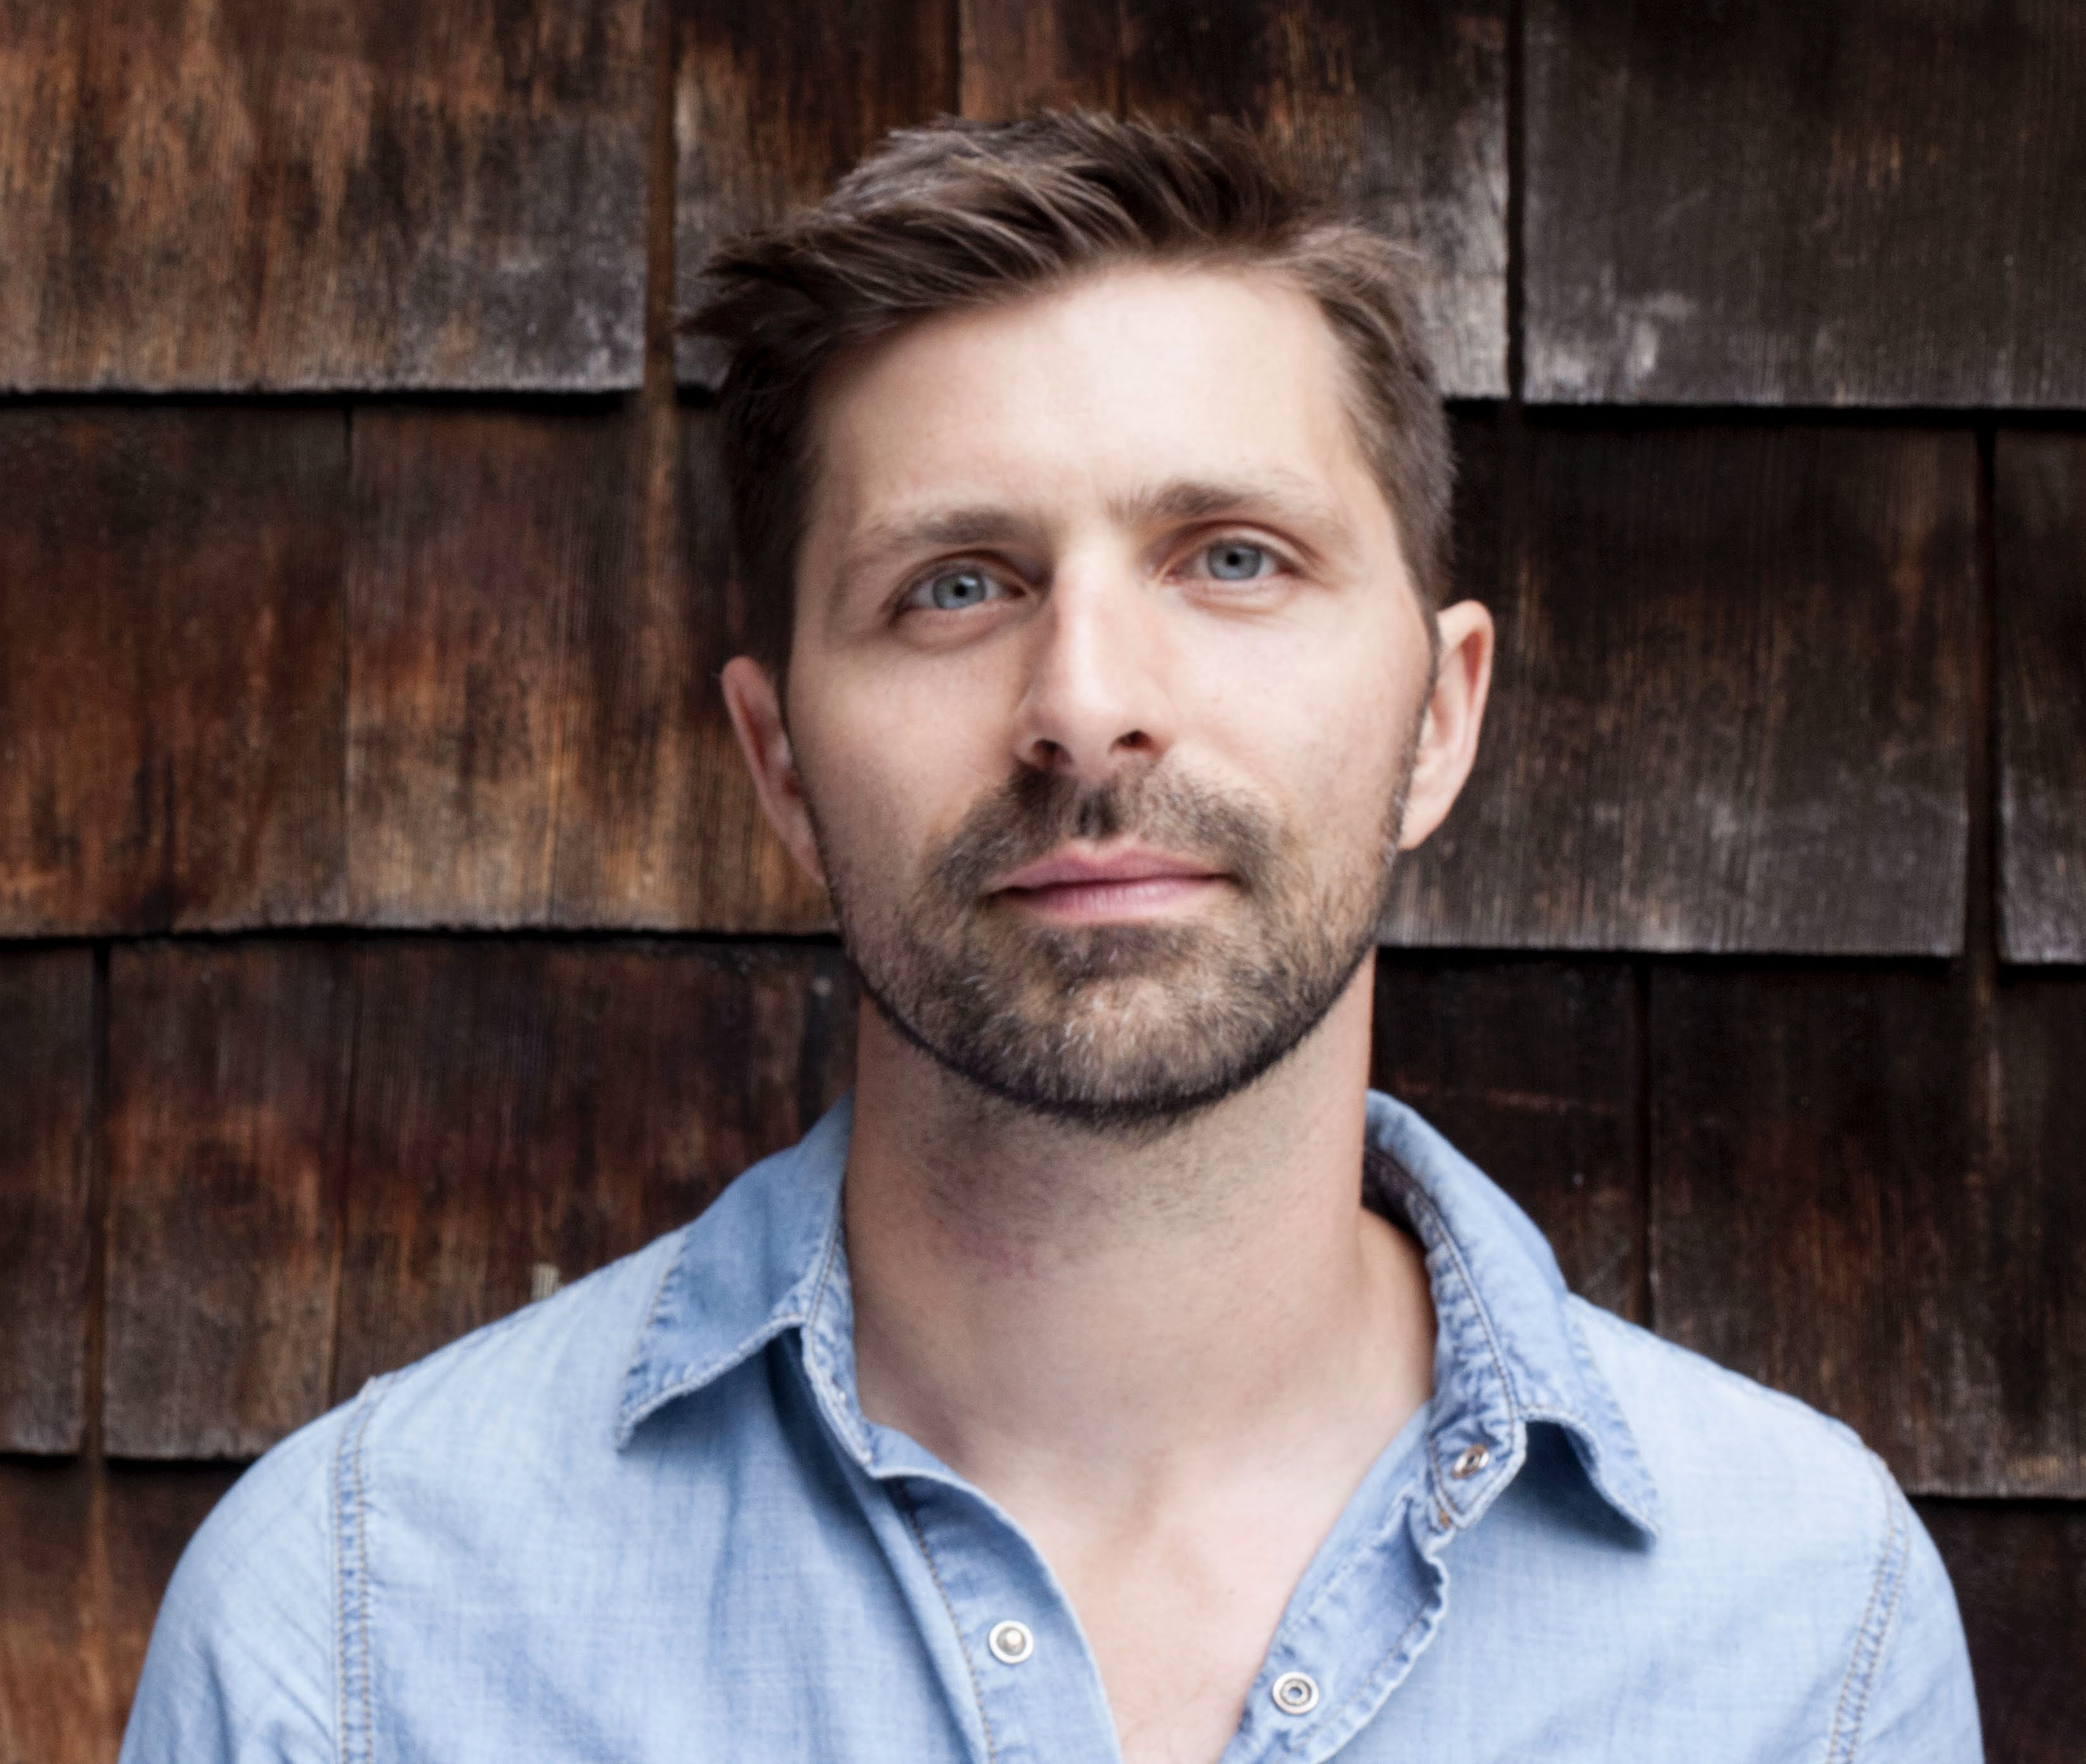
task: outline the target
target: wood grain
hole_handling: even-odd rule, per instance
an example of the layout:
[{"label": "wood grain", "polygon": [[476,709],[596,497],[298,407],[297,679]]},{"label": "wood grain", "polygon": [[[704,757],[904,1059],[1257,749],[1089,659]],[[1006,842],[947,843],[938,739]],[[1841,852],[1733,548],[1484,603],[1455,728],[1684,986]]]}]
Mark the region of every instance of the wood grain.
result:
[{"label": "wood grain", "polygon": [[2001,433],[1995,453],[1995,499],[2000,777],[1999,923],[2003,955],[2016,962],[2086,962],[2086,435]]},{"label": "wood grain", "polygon": [[78,1450],[84,1437],[89,1247],[97,1222],[90,1215],[90,1169],[94,1068],[94,958],[89,948],[0,951],[0,1451],[58,1453]]},{"label": "wood grain", "polygon": [[1628,962],[1482,961],[1382,951],[1378,955],[1372,1084],[1411,1104],[1526,1210],[1549,1239],[1571,1289],[1611,1310],[1642,1322],[1644,1216],[1637,1144],[1639,1027],[1635,976]]},{"label": "wood grain", "polygon": [[551,920],[557,817],[568,766],[566,661],[573,603],[616,596],[645,562],[633,525],[642,515],[633,442],[641,432],[617,415],[538,415],[509,410],[372,409],[356,414],[353,444],[354,524],[348,571],[350,698],[348,721],[349,900],[358,924],[532,926]]},{"label": "wood grain", "polygon": [[[1960,947],[1963,926],[1971,615],[1974,600],[1977,462],[1970,435],[1914,429],[1646,424],[1537,425],[1496,470],[1502,501],[1491,510],[1466,497],[1458,524],[1467,559],[1502,558],[1494,584],[1465,569],[1463,591],[1490,601],[1501,625],[1498,667],[1477,769],[1449,822],[1403,869],[1390,941],[1454,946],[1946,954]],[[1497,523],[1500,539],[1468,541],[1472,528]]]},{"label": "wood grain", "polygon": [[2075,100],[2086,75],[2086,11],[2067,0],[1849,0],[1823,7],[1746,0],[1676,11],[1627,0],[1528,0],[1526,245],[1527,393],[1533,400],[2070,407],[2086,402],[2086,343],[2073,319],[2086,270],[2078,191],[2086,185],[2086,114]]},{"label": "wood grain", "polygon": [[346,466],[343,418],[325,410],[22,407],[0,413],[0,753],[0,936],[301,924],[338,915],[341,856],[341,516]]},{"label": "wood grain", "polygon": [[334,1326],[334,1290],[352,1015],[341,950],[324,941],[120,945],[111,955],[108,1143],[110,1207],[104,1434],[111,1455],[195,1459],[253,1456],[326,1406]]},{"label": "wood grain", "polygon": [[0,385],[9,390],[609,389],[636,385],[641,375],[645,176],[643,0],[471,0],[432,8],[400,0],[100,0],[66,7],[11,0],[0,8],[0,160],[12,173],[0,221]]},{"label": "wood grain", "polygon": [[0,1459],[0,1758],[27,1764],[105,1764],[116,1757],[156,1610],[182,1548],[237,1473],[215,1466],[102,1467],[78,1459],[47,1463]]},{"label": "wood grain", "polygon": [[1384,6],[1364,0],[1126,0],[1118,7],[1029,6],[1009,0],[962,0],[964,114],[1006,118],[1041,105],[1081,104],[1193,129],[1223,118],[1253,128],[1312,187],[1329,192],[1355,217],[1416,249],[1415,273],[1428,343],[1445,389],[1451,396],[1488,397],[1506,393],[1507,7],[1502,0]]},{"label": "wood grain", "polygon": [[1966,1495],[2086,1494],[2086,1253],[2069,1151],[2086,1125],[2075,1074],[2086,1067],[2086,988],[2056,979],[2003,986],[1987,1018],[1966,985],[1939,968],[1658,969],[1650,1003],[1653,1314],[1661,1332],[1850,1422],[1914,1491]]},{"label": "wood grain", "polygon": [[654,544],[658,563],[617,577],[572,600],[567,626],[566,697],[567,782],[560,799],[552,916],[561,926],[733,932],[814,931],[831,925],[831,910],[824,889],[808,881],[764,821],[725,711],[717,679],[725,662],[744,648],[745,608],[734,599],[714,412],[691,408],[680,413],[672,463],[671,529]]},{"label": "wood grain", "polygon": [[805,881],[761,819],[715,683],[744,619],[730,606],[712,413],[683,411],[670,458],[651,459],[645,424],[626,413],[559,414],[410,409],[357,413],[354,444],[355,515],[349,567],[349,897],[355,922],[375,925],[760,930],[817,929],[830,918],[823,891]]},{"label": "wood grain", "polygon": [[364,945],[355,958],[360,1007],[337,1395],[349,1396],[368,1375],[401,1364],[528,1300],[540,1266],[568,1282],[695,1215],[744,1166],[794,1140],[847,1082],[853,1047],[853,987],[838,951],[817,946],[413,942]]},{"label": "wood grain", "polygon": [[[776,221],[794,205],[815,201],[887,131],[951,112],[957,99],[953,0],[675,0],[676,308],[686,313],[700,304],[703,261],[714,246],[738,231]],[[721,383],[724,362],[706,338],[682,337],[677,344],[677,374],[683,384],[711,388]]]},{"label": "wood grain", "polygon": [[2086,1507],[2042,1502],[1966,1502],[1928,1500],[1919,1503],[1920,1514],[1949,1569],[1966,1632],[1981,1713],[1987,1764],[2075,1764],[2086,1725],[2086,1686],[2077,1665],[2086,1655]]}]

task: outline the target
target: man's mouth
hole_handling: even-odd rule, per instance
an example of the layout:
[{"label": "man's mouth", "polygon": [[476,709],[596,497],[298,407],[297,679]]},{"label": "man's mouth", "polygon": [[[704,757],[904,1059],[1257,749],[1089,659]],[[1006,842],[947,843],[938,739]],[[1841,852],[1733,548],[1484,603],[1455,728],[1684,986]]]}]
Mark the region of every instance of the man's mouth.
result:
[{"label": "man's mouth", "polygon": [[1056,923],[1083,924],[1132,921],[1173,916],[1207,898],[1228,881],[1226,873],[1202,860],[1131,844],[1102,849],[1070,845],[1001,879],[991,892],[994,898]]}]

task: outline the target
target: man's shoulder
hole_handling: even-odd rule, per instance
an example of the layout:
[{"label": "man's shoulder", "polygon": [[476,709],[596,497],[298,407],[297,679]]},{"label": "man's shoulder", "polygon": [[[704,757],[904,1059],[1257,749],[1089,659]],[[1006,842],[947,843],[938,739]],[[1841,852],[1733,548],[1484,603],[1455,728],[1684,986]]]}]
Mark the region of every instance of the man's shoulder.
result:
[{"label": "man's shoulder", "polygon": [[1659,1493],[1662,1531],[1712,1535],[1768,1528],[1792,1547],[1844,1550],[1867,1556],[1885,1541],[1904,1503],[1888,1471],[1852,1428],[1805,1403],[1574,1296],[1565,1301],[1588,1351],[1624,1417],[1633,1444]]}]

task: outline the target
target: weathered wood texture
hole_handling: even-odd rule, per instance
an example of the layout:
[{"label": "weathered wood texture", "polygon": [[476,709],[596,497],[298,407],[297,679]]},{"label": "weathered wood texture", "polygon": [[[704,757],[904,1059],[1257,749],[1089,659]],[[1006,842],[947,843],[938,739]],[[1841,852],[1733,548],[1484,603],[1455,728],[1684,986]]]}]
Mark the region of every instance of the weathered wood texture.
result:
[{"label": "weathered wood texture", "polygon": [[1921,1501],[1920,1513],[1948,1567],[1965,1627],[1982,1718],[1987,1764],[2076,1764],[2086,1732],[2086,1677],[2078,1666],[2086,1657],[2086,1507],[2041,1502],[1979,1503]]},{"label": "weathered wood texture", "polygon": [[624,415],[418,410],[358,412],[354,430],[355,520],[349,567],[349,895],[351,916],[361,924],[802,930],[828,922],[824,892],[805,881],[761,819],[725,716],[716,676],[735,648],[711,412],[684,411],[675,455],[651,460],[642,421]]},{"label": "weathered wood texture", "polygon": [[[817,200],[884,132],[953,111],[957,98],[954,0],[672,0],[675,31],[676,307],[685,314],[700,303],[703,261],[714,246],[738,231],[778,220],[791,206]],[[682,383],[711,388],[722,382],[723,359],[706,339],[682,337],[677,344],[677,371]]]},{"label": "weathered wood texture", "polygon": [[114,1760],[160,1597],[186,1542],[233,1478],[232,1469],[173,1465],[103,1470],[79,1459],[49,1463],[0,1459],[0,1757],[17,1764],[105,1764]]},{"label": "weathered wood texture", "polygon": [[642,356],[645,171],[644,0],[475,0],[429,7],[410,0],[289,0],[270,5],[189,0],[105,0],[58,6],[13,0],[0,7],[0,161],[9,175],[0,213],[0,390],[434,388],[601,390],[637,384]]},{"label": "weathered wood texture", "polygon": [[2079,191],[2086,186],[2086,11],[2070,0],[1844,0],[1825,7],[1733,0],[1711,7],[1672,8],[1625,0],[1530,0],[1527,22],[1526,387],[1534,400],[1896,405],[2078,406],[2086,403],[2086,341],[2074,319],[2086,263]]},{"label": "weathered wood texture", "polygon": [[346,476],[346,422],[336,411],[22,408],[0,415],[0,794],[0,936],[312,922],[338,913],[341,853],[342,507]]},{"label": "weathered wood texture", "polygon": [[569,1281],[693,1216],[744,1166],[796,1139],[846,1083],[853,1052],[853,988],[838,952],[815,944],[792,947],[408,943],[365,946],[356,957],[360,1011],[337,1395],[528,1300],[540,1265]]},{"label": "weathered wood texture", "polygon": [[1999,920],[2003,953],[2010,961],[2086,963],[2086,435],[2002,433],[1995,456],[2000,797]]},{"label": "weathered wood texture", "polygon": [[1330,191],[1357,217],[1418,249],[1419,294],[1428,341],[1446,390],[1455,396],[1497,396],[1506,392],[1507,6],[1504,0],[1454,0],[1449,4],[1373,4],[1366,0],[1124,0],[1110,7],[1033,6],[1021,0],[962,0],[962,101],[965,115],[1006,118],[1040,106],[1082,105],[1198,128],[1220,117],[1254,128],[1317,187]]},{"label": "weathered wood texture", "polygon": [[79,1449],[84,1434],[89,1250],[97,1224],[90,1214],[94,1070],[94,957],[87,948],[0,951],[0,1451],[63,1453]]},{"label": "weathered wood texture", "polygon": [[1988,1008],[1943,969],[1661,969],[1651,992],[1651,1261],[1654,1317],[1660,1332],[1851,1422],[1914,1491],[1972,1495],[2086,1495],[2086,1227],[2072,1152],[2086,1128],[2086,989],[2075,978],[2025,977],[2001,986]]},{"label": "weathered wood texture", "polygon": [[317,941],[120,945],[111,956],[109,1086],[109,1251],[104,1415],[107,1450],[117,1456],[199,1458],[252,1456],[326,1406],[330,1385],[352,1014],[340,947]]},{"label": "weathered wood texture", "polygon": [[1494,550],[1501,560],[1493,583],[1466,568],[1462,590],[1492,603],[1502,628],[1497,678],[1477,770],[1449,823],[1403,868],[1391,941],[1440,945],[1839,953],[1950,953],[1961,945],[1967,829],[1966,756],[1978,464],[1970,435],[1917,430],[1650,424],[1620,428],[1539,424],[1487,471],[1514,491],[1491,511],[1467,502],[1460,524],[1482,569]]},{"label": "weathered wood texture", "polygon": [[1644,1222],[1637,1139],[1639,1034],[1636,979],[1627,962],[1488,962],[1384,952],[1378,959],[1372,1083],[1411,1104],[1527,1210],[1549,1238],[1572,1290],[1609,1309],[1642,1320]]}]

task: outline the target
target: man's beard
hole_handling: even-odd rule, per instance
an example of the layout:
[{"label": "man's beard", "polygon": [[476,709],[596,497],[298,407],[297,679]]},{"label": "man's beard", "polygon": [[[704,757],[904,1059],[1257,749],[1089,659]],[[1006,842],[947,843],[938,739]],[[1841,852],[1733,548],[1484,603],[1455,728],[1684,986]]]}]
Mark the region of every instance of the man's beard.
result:
[{"label": "man's beard", "polygon": [[[844,943],[876,1008],[899,1033],[947,1069],[990,1095],[1022,1109],[1109,1133],[1145,1133],[1175,1123],[1248,1086],[1295,1048],[1326,1016],[1379,936],[1413,754],[1408,749],[1386,823],[1365,860],[1338,874],[1313,875],[1296,844],[1262,811],[1150,766],[1124,772],[1097,789],[1045,772],[1025,770],[976,806],[906,897],[880,897],[819,839]],[[998,880],[1078,839],[1122,836],[1224,873],[1227,898],[1183,921],[1066,926],[1042,923],[990,888]]]}]

